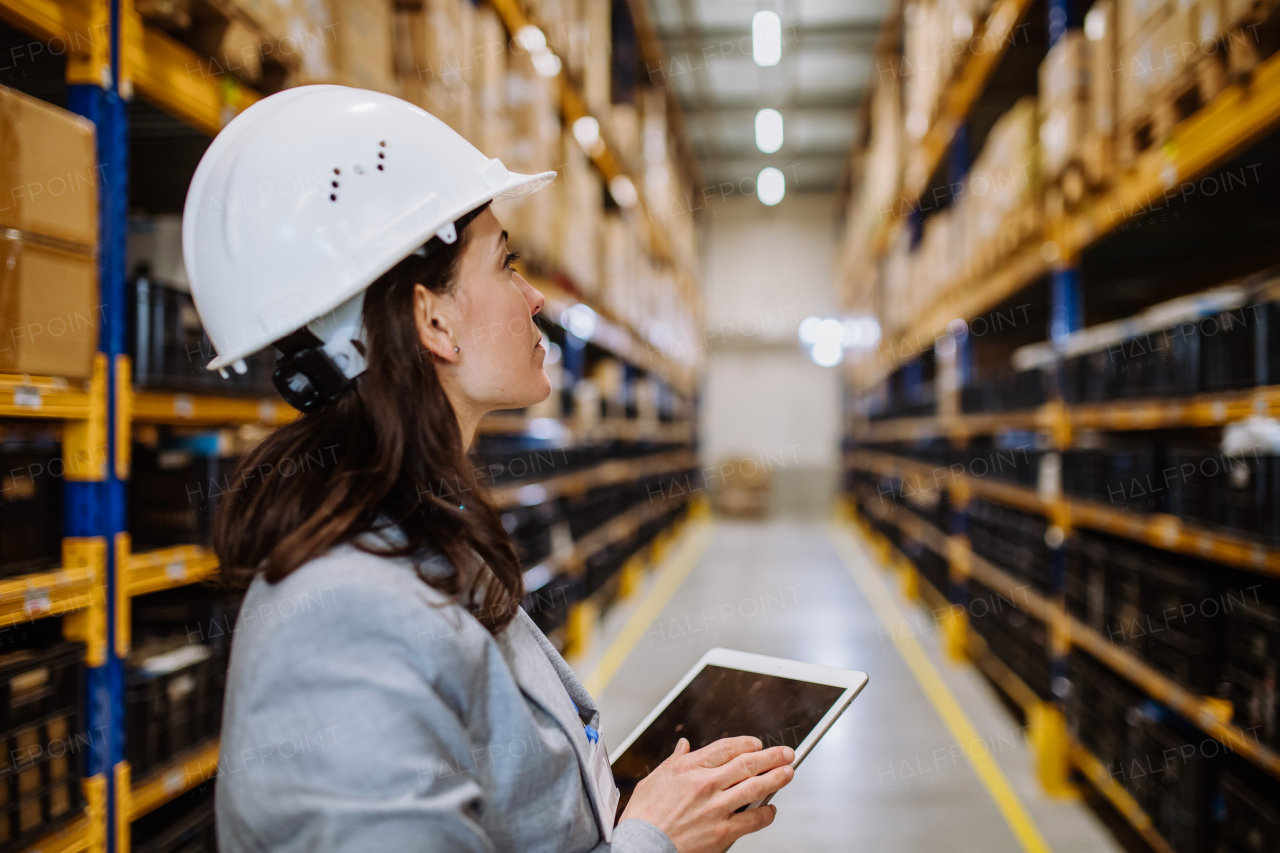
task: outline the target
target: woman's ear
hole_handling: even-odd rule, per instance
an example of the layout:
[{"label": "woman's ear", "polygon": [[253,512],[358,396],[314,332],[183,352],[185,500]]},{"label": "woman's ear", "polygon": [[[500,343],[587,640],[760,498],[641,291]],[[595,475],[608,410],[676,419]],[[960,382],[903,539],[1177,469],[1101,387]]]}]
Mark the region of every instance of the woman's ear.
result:
[{"label": "woman's ear", "polygon": [[414,318],[420,344],[425,352],[442,362],[453,363],[458,359],[458,351],[454,333],[448,318],[442,310],[443,306],[442,298],[428,290],[423,284],[415,284],[413,304]]}]

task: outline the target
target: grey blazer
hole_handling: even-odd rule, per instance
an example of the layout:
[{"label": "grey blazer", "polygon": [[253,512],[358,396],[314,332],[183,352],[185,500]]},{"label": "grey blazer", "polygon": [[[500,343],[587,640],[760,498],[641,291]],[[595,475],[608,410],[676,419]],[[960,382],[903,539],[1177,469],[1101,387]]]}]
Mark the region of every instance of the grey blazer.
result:
[{"label": "grey blazer", "polygon": [[[468,851],[677,853],[664,832],[639,819],[618,824],[611,845],[602,842],[602,821],[587,790],[587,741],[583,724],[600,725],[596,705],[558,653],[523,610],[498,638],[491,636],[469,612],[419,580],[409,561],[381,558],[344,545],[298,569],[277,585],[255,579],[241,608],[231,653],[216,791],[217,830],[222,853],[356,853],[416,851]],[[434,571],[448,571],[444,558],[436,558]]]}]

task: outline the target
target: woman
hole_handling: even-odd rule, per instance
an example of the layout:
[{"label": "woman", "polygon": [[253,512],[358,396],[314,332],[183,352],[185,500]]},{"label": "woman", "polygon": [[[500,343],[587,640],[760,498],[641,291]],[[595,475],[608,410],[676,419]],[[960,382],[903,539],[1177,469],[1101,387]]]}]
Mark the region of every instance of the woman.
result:
[{"label": "woman", "polygon": [[282,352],[275,384],[305,415],[273,433],[241,462],[244,499],[222,505],[213,540],[225,579],[248,586],[230,661],[217,792],[218,832],[223,852],[264,851],[717,851],[772,822],[774,806],[735,813],[788,783],[794,754],[784,746],[763,751],[755,738],[727,739],[691,753],[685,740],[662,767],[639,785],[615,828],[612,785],[593,700],[523,610],[521,566],[465,455],[480,420],[489,411],[529,406],[550,394],[540,335],[532,319],[545,300],[512,267],[506,236],[489,203],[540,189],[555,175],[515,176],[426,113],[387,95],[318,85],[271,96],[238,116],[211,144],[193,178],[184,216],[184,252],[196,306],[219,354],[209,368],[243,370],[242,358],[272,343]]}]

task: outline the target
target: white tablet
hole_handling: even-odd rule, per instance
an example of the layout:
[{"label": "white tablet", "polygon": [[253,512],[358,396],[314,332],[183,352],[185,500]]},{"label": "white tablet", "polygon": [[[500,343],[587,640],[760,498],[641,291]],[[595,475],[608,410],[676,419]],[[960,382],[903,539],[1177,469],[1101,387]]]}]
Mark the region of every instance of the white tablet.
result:
[{"label": "white tablet", "polygon": [[[614,778],[621,794],[617,815],[621,814],[637,783],[671,755],[681,737],[687,738],[693,751],[722,738],[748,735],[758,737],[765,746],[789,745],[796,752],[792,767],[796,767],[865,686],[869,677],[863,673],[714,647],[698,662],[610,755]],[[768,797],[751,807],[768,803]]]}]

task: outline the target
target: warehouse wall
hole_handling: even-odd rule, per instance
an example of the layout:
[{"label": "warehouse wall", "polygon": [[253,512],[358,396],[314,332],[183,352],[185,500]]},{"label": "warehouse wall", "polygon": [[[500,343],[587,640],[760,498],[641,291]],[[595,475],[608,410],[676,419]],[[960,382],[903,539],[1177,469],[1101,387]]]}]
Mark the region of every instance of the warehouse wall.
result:
[{"label": "warehouse wall", "polygon": [[703,387],[701,433],[703,465],[712,465],[733,457],[763,459],[772,470],[774,509],[786,513],[818,513],[828,506],[835,487],[839,445],[839,372],[815,365],[797,344],[798,322],[811,314],[831,316],[836,313],[832,269],[836,244],[832,197],[825,195],[788,196],[774,208],[765,207],[754,197],[735,198],[711,208],[706,236],[705,283],[706,311],[702,344],[707,348],[708,368]]}]

